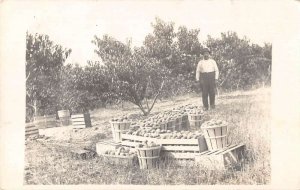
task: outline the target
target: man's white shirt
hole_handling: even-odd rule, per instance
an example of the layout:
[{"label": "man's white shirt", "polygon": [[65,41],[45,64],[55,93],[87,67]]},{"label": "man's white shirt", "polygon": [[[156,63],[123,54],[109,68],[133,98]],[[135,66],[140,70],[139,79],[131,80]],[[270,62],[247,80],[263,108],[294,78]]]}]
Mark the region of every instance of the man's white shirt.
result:
[{"label": "man's white shirt", "polygon": [[218,79],[219,77],[219,71],[216,63],[213,59],[210,59],[206,60],[200,60],[197,66],[196,73],[196,80],[198,81],[200,77],[201,73],[214,72],[215,70],[215,79]]}]

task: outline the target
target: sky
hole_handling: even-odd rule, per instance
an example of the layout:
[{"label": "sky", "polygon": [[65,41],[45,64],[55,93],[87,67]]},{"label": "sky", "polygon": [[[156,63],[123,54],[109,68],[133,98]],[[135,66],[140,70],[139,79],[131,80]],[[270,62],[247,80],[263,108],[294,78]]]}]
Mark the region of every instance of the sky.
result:
[{"label": "sky", "polygon": [[60,44],[64,47],[71,48],[72,52],[71,56],[67,59],[66,63],[78,63],[82,65],[86,64],[87,60],[91,60],[95,61],[99,59],[94,52],[95,46],[91,41],[94,35],[100,36],[107,34],[123,42],[127,39],[131,38],[134,46],[141,46],[146,35],[152,32],[151,23],[155,21],[156,16],[168,22],[171,21],[175,23],[175,30],[181,25],[186,25],[189,29],[196,28],[200,28],[199,40],[202,42],[206,40],[208,35],[215,37],[219,37],[221,32],[234,31],[241,37],[246,36],[254,43],[262,45],[266,42],[272,43],[273,38],[276,37],[281,18],[284,14],[284,5],[276,1],[238,1],[232,0],[216,1],[212,0],[208,1],[183,0],[147,1],[120,1],[114,0],[112,1],[57,1],[51,2],[45,1],[28,4],[32,9],[30,20],[28,27],[28,32],[46,34],[56,43]]}]

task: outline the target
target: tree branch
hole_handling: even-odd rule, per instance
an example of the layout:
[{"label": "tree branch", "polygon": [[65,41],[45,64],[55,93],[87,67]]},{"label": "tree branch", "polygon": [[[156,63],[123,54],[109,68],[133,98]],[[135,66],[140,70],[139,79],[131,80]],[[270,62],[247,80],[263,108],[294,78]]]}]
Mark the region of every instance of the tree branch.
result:
[{"label": "tree branch", "polygon": [[150,112],[154,106],[157,100],[157,99],[161,92],[163,88],[164,84],[165,81],[163,81],[160,88],[157,93],[155,97],[154,98],[153,102],[149,110],[148,111],[149,114]]},{"label": "tree branch", "polygon": [[147,107],[148,111],[149,109],[149,107],[148,98],[145,98]]}]

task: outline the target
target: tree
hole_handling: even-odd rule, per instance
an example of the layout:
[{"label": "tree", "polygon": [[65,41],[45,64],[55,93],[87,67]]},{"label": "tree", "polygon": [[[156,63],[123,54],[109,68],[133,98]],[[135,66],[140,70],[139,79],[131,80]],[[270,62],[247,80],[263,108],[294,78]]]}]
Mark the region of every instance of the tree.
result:
[{"label": "tree", "polygon": [[34,115],[38,115],[43,113],[48,114],[49,112],[53,112],[53,107],[57,101],[56,96],[56,91],[58,87],[60,80],[60,71],[66,58],[70,55],[72,49],[65,49],[61,46],[53,43],[47,35],[35,34],[35,35],[26,33],[26,107],[31,107],[34,111]]},{"label": "tree", "polygon": [[176,45],[180,56],[177,58],[180,64],[178,64],[176,72],[184,75],[187,80],[195,80],[195,72],[197,64],[200,58],[200,53],[203,48],[203,47],[199,41],[198,37],[200,30],[201,29],[188,29],[184,26],[180,26],[177,33],[176,34],[177,40]]},{"label": "tree", "polygon": [[199,59],[199,55],[200,51],[203,47],[199,41],[198,36],[200,29],[188,29],[184,26],[180,26],[176,32],[175,29],[175,24],[172,22],[166,22],[158,18],[156,18],[154,23],[152,23],[153,33],[147,35],[144,42],[144,46],[147,52],[147,56],[152,57],[156,59],[164,66],[168,69],[166,81],[166,87],[163,93],[165,97],[173,96],[182,93],[187,92],[191,89],[193,81],[195,80],[195,71],[196,65]]},{"label": "tree", "polygon": [[61,71],[60,72],[60,76],[61,80],[59,84],[59,88],[57,92],[58,101],[57,105],[58,109],[69,110],[73,113],[83,113],[88,111],[89,107],[89,106],[92,102],[87,88],[88,78],[87,78],[83,67],[81,67],[77,64],[74,66],[70,64],[67,65],[62,67]]},{"label": "tree", "polygon": [[138,106],[144,115],[148,115],[154,106],[161,91],[164,85],[165,70],[156,59],[146,56],[146,51],[144,47],[131,49],[130,43],[125,44],[105,34],[102,39],[96,36],[92,42],[97,46],[95,53],[100,56],[105,66],[103,69],[105,69],[111,83],[110,89],[112,94],[116,95],[118,99],[129,101]]},{"label": "tree", "polygon": [[88,90],[90,97],[94,103],[92,106],[92,108],[96,107],[96,104],[100,104],[105,107],[108,103],[113,103],[114,101],[117,97],[112,93],[111,92],[111,79],[109,78],[109,74],[104,65],[101,65],[100,62],[89,62],[85,69],[84,68],[85,78],[86,84],[84,85],[87,90]]},{"label": "tree", "polygon": [[250,40],[245,37],[240,39],[235,32],[227,32],[225,33],[221,33],[221,39],[214,39],[208,35],[208,39],[206,42],[207,47],[211,48],[212,56],[216,61],[218,65],[220,72],[220,87],[227,89],[239,89],[240,87],[247,88],[251,87],[257,84],[261,84],[270,80],[270,74],[271,58],[270,45],[266,45],[265,47],[261,47],[256,44],[250,44]]}]

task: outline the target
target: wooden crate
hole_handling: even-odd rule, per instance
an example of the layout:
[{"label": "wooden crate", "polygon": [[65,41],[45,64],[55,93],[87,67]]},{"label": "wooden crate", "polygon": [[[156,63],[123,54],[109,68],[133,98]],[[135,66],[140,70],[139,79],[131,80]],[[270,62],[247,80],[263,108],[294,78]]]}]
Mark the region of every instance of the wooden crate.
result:
[{"label": "wooden crate", "polygon": [[202,125],[202,130],[203,132],[207,143],[208,149],[209,150],[211,151],[225,148],[228,144],[227,139],[227,125],[218,125],[216,126],[203,127]]},{"label": "wooden crate", "polygon": [[59,126],[59,121],[56,120],[56,116],[55,114],[53,115],[37,116],[34,117],[34,122],[33,122],[35,126],[39,129],[41,129],[57,127]]},{"label": "wooden crate", "polygon": [[107,151],[119,149],[117,148],[121,147],[121,143],[114,142],[113,140],[103,140],[105,141],[101,141],[97,143],[96,144],[96,151],[98,155],[102,155],[103,154]]},{"label": "wooden crate", "polygon": [[33,124],[35,123],[26,123],[25,126],[25,136],[26,138],[30,136],[35,136],[39,135],[39,131],[38,128]]},{"label": "wooden crate", "polygon": [[79,114],[71,115],[71,120],[73,128],[83,128],[92,127],[91,122],[90,115],[89,113],[85,113],[83,114]]},{"label": "wooden crate", "polygon": [[160,156],[161,146],[156,146],[158,147],[142,148],[136,148],[137,152],[137,154],[139,162],[140,169],[149,169],[156,168],[159,166],[159,162]]},{"label": "wooden crate", "polygon": [[139,144],[146,140],[149,142],[154,142],[154,143],[162,145],[162,152],[163,156],[168,157],[170,157],[176,159],[194,159],[194,156],[199,153],[208,150],[204,136],[201,136],[197,139],[161,139],[146,137],[139,136],[126,134],[122,134],[122,143],[121,141],[122,146],[124,146],[134,148]]},{"label": "wooden crate", "polygon": [[138,160],[136,155],[124,156],[116,155],[102,154],[98,156],[102,156],[104,160],[104,162],[116,165],[136,165],[138,164]]},{"label": "wooden crate", "polygon": [[121,143],[123,147],[124,146],[134,148],[139,144],[142,143],[142,142],[147,140],[148,142],[152,142],[157,143],[157,140],[159,139],[148,137],[138,136],[136,135],[122,134],[122,139]]},{"label": "wooden crate", "polygon": [[157,144],[161,144],[162,146],[162,156],[165,157],[169,157],[175,159],[194,159],[196,155],[200,153],[201,152],[208,150],[204,136],[201,136],[197,139],[157,139]]},{"label": "wooden crate", "polygon": [[220,150],[210,151],[206,151],[196,155],[195,160],[196,164],[201,167],[207,168],[213,170],[224,170],[230,167],[234,168],[242,166],[244,160],[244,156],[245,144],[236,144],[234,145],[230,145]]},{"label": "wooden crate", "polygon": [[115,142],[121,142],[122,140],[122,133],[128,131],[130,128],[131,122],[125,122],[111,121],[110,124],[111,122],[111,127],[113,135],[113,138]]}]

